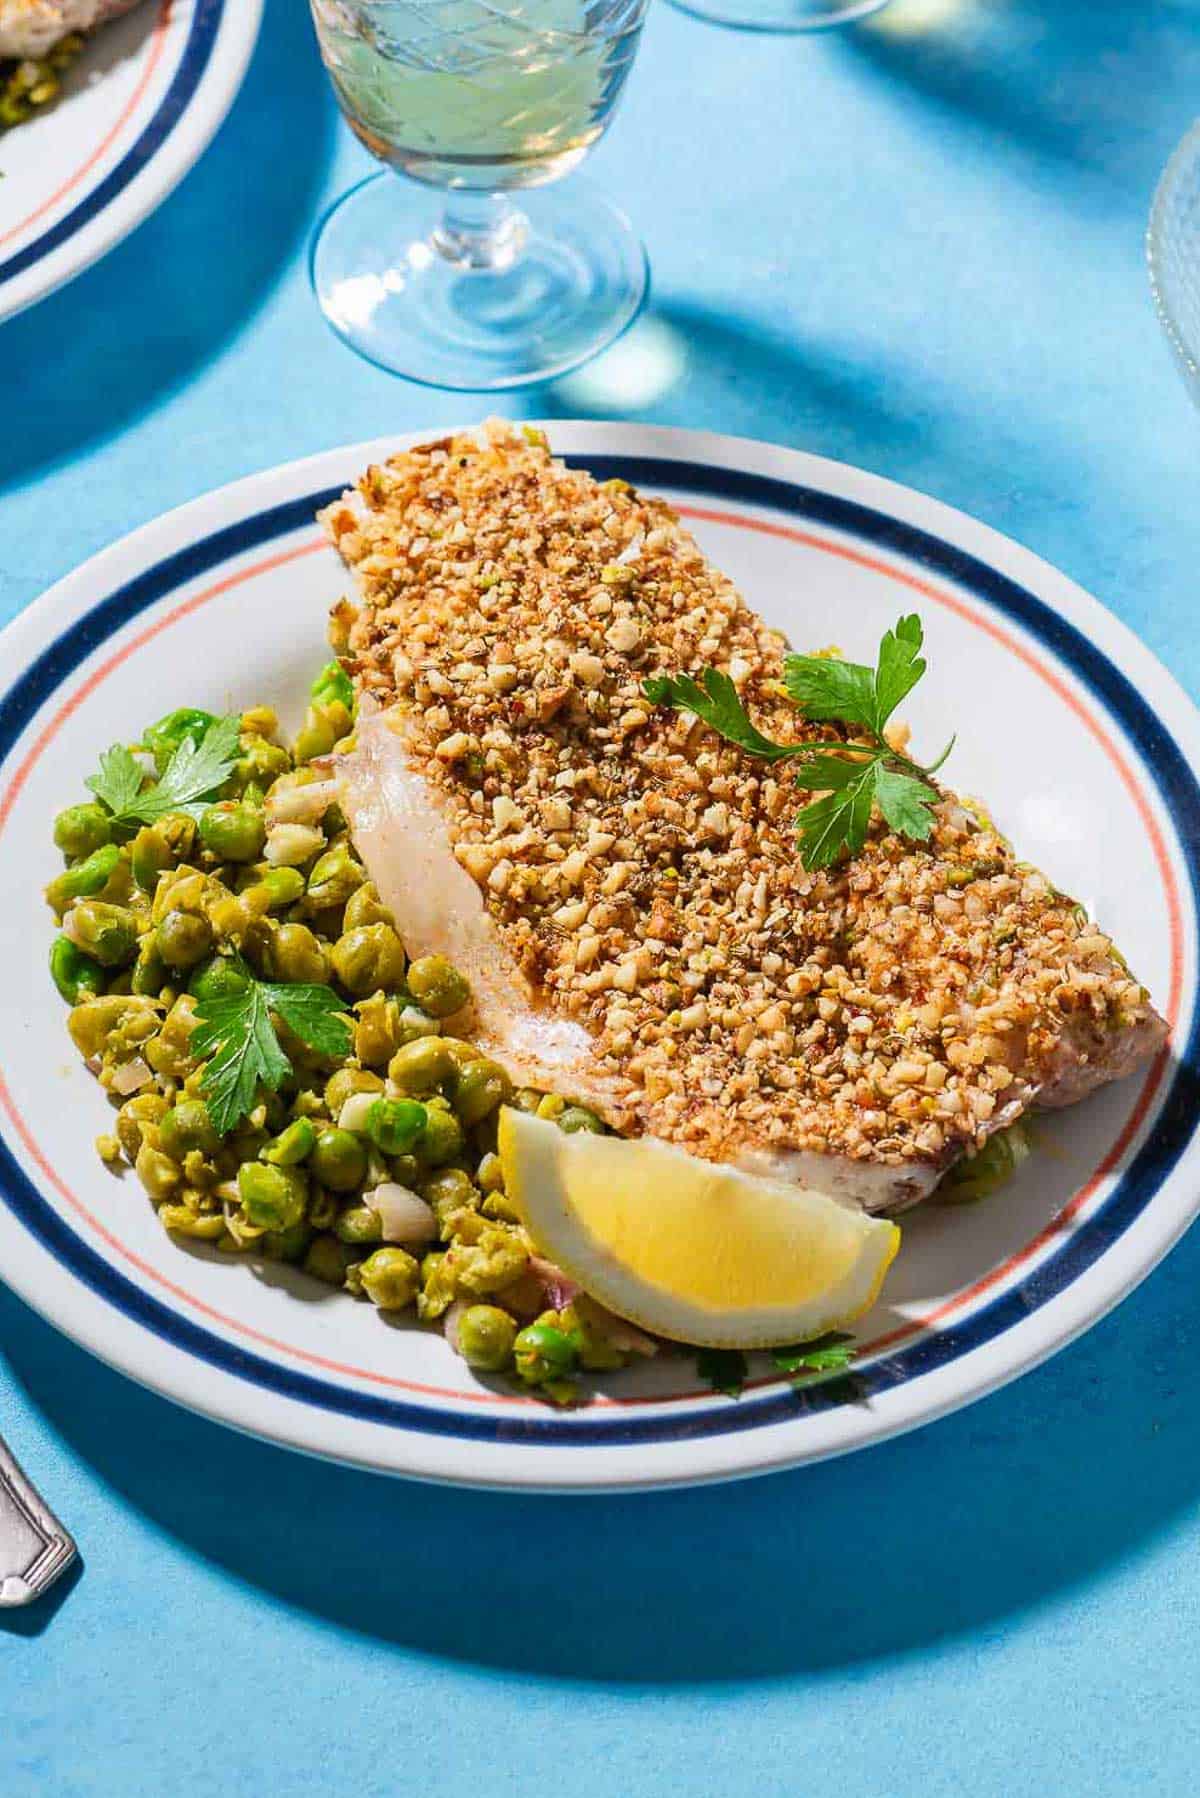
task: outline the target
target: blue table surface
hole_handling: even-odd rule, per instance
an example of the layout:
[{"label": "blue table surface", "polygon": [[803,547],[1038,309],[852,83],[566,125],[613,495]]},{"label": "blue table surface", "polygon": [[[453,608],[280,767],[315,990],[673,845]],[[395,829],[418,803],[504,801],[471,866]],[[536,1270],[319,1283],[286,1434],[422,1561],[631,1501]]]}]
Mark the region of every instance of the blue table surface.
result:
[{"label": "blue table surface", "polygon": [[[1199,1741],[1195,1620],[1200,1599],[1200,1236],[1194,1233],[1121,1309],[1049,1365],[965,1413],[852,1459],[722,1490],[572,1502],[455,1493],[356,1474],[286,1454],[191,1417],[94,1363],[0,1287],[0,1428],[79,1537],[83,1569],[50,1603],[0,1621],[0,1793],[55,1798],[340,1793],[790,1794],[820,1789],[867,1795],[1192,1792]],[[1141,237],[1154,180],[1200,98],[1200,15],[1192,0],[898,0],[872,24],[813,40],[736,37],[656,6],[624,105],[591,170],[646,236],[656,297],[632,337],[585,373],[491,410],[646,419],[772,438],[864,465],[961,506],[1055,561],[1132,624],[1194,694],[1199,692],[1200,426],[1163,343],[1148,296]],[[325,331],[306,284],[305,251],[314,218],[367,165],[335,118],[298,0],[271,0],[251,76],[213,148],[155,216],[95,270],[0,331],[5,430],[0,436],[0,615],[9,616],[84,557],[165,509],[239,475],[346,440],[479,418],[485,402],[400,384],[358,361]]]}]

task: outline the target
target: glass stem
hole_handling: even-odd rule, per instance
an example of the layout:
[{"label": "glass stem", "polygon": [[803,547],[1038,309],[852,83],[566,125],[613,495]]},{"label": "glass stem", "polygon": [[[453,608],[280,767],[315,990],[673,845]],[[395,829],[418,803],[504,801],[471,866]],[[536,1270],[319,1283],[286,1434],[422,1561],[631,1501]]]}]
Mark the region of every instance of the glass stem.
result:
[{"label": "glass stem", "polygon": [[528,231],[526,218],[504,193],[450,190],[446,197],[441,219],[432,236],[433,246],[446,260],[463,269],[498,272],[509,268],[521,253]]}]

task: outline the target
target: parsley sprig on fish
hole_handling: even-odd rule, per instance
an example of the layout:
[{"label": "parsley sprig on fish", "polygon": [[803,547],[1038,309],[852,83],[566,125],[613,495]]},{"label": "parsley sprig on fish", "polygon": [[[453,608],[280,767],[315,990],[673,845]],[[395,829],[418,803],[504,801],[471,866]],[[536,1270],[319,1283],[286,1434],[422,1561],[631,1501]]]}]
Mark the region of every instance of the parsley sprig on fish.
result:
[{"label": "parsley sprig on fish", "polygon": [[892,715],[926,672],[921,619],[910,613],[883,636],[874,668],[833,657],[790,655],[785,659],[783,689],[807,720],[843,724],[851,738],[785,745],[770,740],[752,723],[730,676],[710,667],[698,681],[687,675],[656,675],[643,684],[648,699],[692,714],[748,753],[766,761],[794,763],[798,787],[821,796],[803,807],[796,818],[802,865],[811,872],[863,849],[875,805],[896,834],[921,843],[931,837],[937,792],[928,781],[950,754],[954,738],[934,763],[925,768],[894,748],[884,734]]}]

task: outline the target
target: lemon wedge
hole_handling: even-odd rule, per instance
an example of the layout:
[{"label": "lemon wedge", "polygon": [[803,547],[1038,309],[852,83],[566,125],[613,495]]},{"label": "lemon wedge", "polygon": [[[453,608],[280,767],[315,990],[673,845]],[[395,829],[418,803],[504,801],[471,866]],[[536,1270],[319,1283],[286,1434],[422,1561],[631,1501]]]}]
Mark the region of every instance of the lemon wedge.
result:
[{"label": "lemon wedge", "polygon": [[658,1335],[699,1346],[755,1348],[805,1341],[851,1323],[873,1304],[900,1243],[899,1228],[819,1192],[704,1161],[654,1139],[626,1140],[586,1133],[565,1134],[552,1123],[506,1107],[499,1120],[499,1152],[508,1193],[539,1250],[608,1309]]}]

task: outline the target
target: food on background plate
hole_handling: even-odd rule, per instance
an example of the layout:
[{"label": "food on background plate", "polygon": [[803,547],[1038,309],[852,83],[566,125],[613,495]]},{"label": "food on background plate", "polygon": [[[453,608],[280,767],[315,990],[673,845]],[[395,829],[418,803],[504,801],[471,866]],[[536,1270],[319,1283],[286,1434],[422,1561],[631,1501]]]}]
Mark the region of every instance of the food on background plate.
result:
[{"label": "food on background plate", "polygon": [[24,122],[37,110],[43,109],[59,96],[61,75],[83,48],[83,35],[130,9],[138,0],[0,0],[0,130]]},{"label": "food on background plate", "polygon": [[724,1391],[738,1388],[742,1347],[775,1346],[775,1367],[802,1380],[844,1370],[854,1352],[837,1332],[871,1305],[900,1239],[887,1218],[931,1192],[966,1201],[996,1188],[1029,1150],[1021,1118],[1032,1104],[1066,1104],[1159,1048],[1165,1027],[1106,936],[910,753],[893,715],[924,673],[920,621],[900,619],[870,668],[829,653],[793,657],[706,561],[667,505],[554,463],[540,433],[495,426],[396,457],[324,515],[360,590],[333,610],[334,650],[291,750],[265,707],[230,718],[179,710],[103,755],[89,802],[59,814],[54,835],[69,864],[47,892],[63,928],[50,957],[75,1042],[120,1110],[103,1158],[133,1164],[169,1232],[220,1250],[289,1260],[377,1305],[436,1324],[470,1365],[563,1404],[578,1397],[577,1373],[614,1369],[670,1340],[705,1346],[704,1372]]}]

